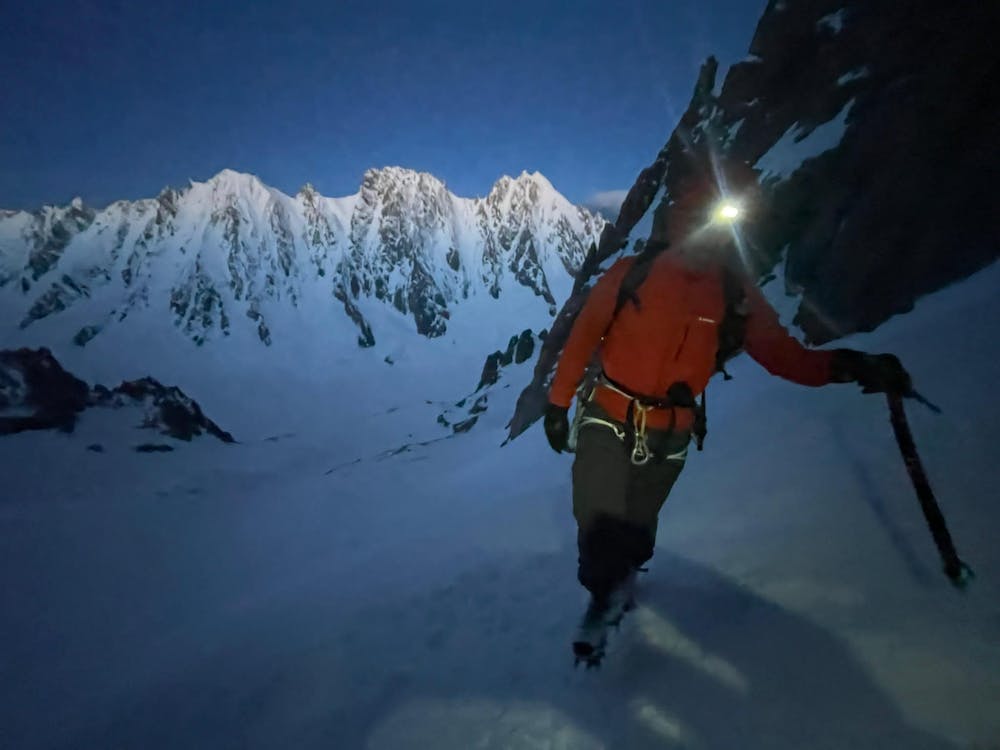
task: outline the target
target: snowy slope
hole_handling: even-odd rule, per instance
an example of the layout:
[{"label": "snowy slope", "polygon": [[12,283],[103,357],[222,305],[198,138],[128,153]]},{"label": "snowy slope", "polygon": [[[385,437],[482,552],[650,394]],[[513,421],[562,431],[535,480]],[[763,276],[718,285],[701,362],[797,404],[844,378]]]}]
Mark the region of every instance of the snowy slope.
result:
[{"label": "snowy slope", "polygon": [[[735,381],[711,385],[709,435],[704,454],[694,454],[662,516],[658,553],[640,588],[641,606],[615,638],[607,665],[598,674],[572,671],[567,640],[585,601],[574,580],[575,534],[569,503],[569,459],[550,453],[538,428],[499,449],[518,384],[495,390],[497,400],[475,432],[437,441],[419,431],[437,407],[427,389],[453,393],[473,386],[440,356],[448,340],[410,339],[395,366],[392,397],[371,402],[365,422],[309,419],[318,405],[291,391],[283,396],[284,427],[301,432],[232,446],[212,445],[156,457],[82,449],[104,426],[84,420],[76,437],[35,433],[2,442],[0,651],[0,745],[22,748],[71,747],[528,748],[991,748],[1000,743],[1000,606],[996,449],[1000,436],[993,334],[1000,322],[996,265],[848,344],[898,352],[925,393],[945,409],[940,417],[911,406],[913,429],[960,550],[980,575],[967,594],[953,592],[943,577],[893,442],[882,401],[847,385],[811,390],[772,379],[749,360],[734,362]],[[408,448],[397,436],[413,432]]]}]

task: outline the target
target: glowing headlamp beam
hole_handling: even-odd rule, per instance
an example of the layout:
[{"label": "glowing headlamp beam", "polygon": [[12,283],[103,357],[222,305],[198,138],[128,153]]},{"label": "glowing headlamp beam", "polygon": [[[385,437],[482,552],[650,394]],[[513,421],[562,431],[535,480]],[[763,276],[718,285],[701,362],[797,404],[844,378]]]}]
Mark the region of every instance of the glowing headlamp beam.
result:
[{"label": "glowing headlamp beam", "polygon": [[715,220],[721,222],[726,222],[730,223],[735,221],[741,217],[742,213],[740,206],[732,202],[727,201],[722,203],[716,208],[714,216]]}]

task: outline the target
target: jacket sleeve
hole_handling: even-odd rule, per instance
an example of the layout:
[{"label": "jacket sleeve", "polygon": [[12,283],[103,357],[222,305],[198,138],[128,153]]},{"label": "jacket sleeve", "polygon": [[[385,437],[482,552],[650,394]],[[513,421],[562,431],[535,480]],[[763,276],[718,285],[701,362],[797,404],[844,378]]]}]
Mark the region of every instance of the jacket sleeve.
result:
[{"label": "jacket sleeve", "polygon": [[574,324],[560,358],[549,393],[549,401],[558,406],[568,408],[571,404],[576,390],[595,351],[613,318],[620,285],[634,258],[630,257],[619,260],[596,282]]},{"label": "jacket sleeve", "polygon": [[806,348],[782,327],[777,314],[754,283],[746,281],[744,285],[748,307],[748,317],[744,344],[747,353],[770,373],[799,384],[810,386],[820,386],[832,382],[831,363],[833,352],[829,350],[817,350]]}]

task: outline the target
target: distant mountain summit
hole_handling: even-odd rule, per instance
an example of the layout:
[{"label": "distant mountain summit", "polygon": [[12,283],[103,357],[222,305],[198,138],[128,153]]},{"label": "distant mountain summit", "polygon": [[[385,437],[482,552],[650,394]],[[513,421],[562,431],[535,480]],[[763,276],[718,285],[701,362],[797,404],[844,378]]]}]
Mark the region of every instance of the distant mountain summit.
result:
[{"label": "distant mountain summit", "polygon": [[165,189],[154,199],[116,202],[98,211],[75,199],[69,206],[0,213],[0,306],[5,320],[23,330],[57,317],[72,322],[72,340],[81,347],[110,327],[123,324],[139,311],[168,315],[175,326],[198,344],[229,335],[238,327],[250,327],[263,345],[272,344],[272,319],[297,308],[313,316],[341,315],[352,321],[358,345],[372,346],[377,334],[366,312],[385,306],[411,319],[418,334],[434,338],[447,332],[451,311],[473,297],[498,299],[526,291],[554,316],[558,299],[564,299],[589,246],[596,241],[605,222],[602,218],[570,203],[539,173],[501,178],[484,198],[455,197],[435,176],[396,167],[367,170],[357,194],[342,198],[324,198],[308,183],[293,197],[269,187],[254,176],[226,169],[205,182],[192,182],[185,190]]}]

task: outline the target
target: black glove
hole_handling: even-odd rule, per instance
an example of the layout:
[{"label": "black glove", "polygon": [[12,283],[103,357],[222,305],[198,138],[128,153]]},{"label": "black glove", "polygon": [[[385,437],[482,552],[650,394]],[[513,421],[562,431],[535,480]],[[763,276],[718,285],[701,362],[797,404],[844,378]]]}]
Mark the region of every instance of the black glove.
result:
[{"label": "black glove", "polygon": [[864,393],[888,393],[906,395],[912,392],[913,388],[911,377],[894,354],[871,354],[849,349],[835,350],[832,365],[832,379],[837,382],[856,382],[861,386]]},{"label": "black glove", "polygon": [[544,419],[544,430],[549,443],[553,450],[559,453],[566,449],[569,434],[568,409],[549,403],[546,408]]}]

